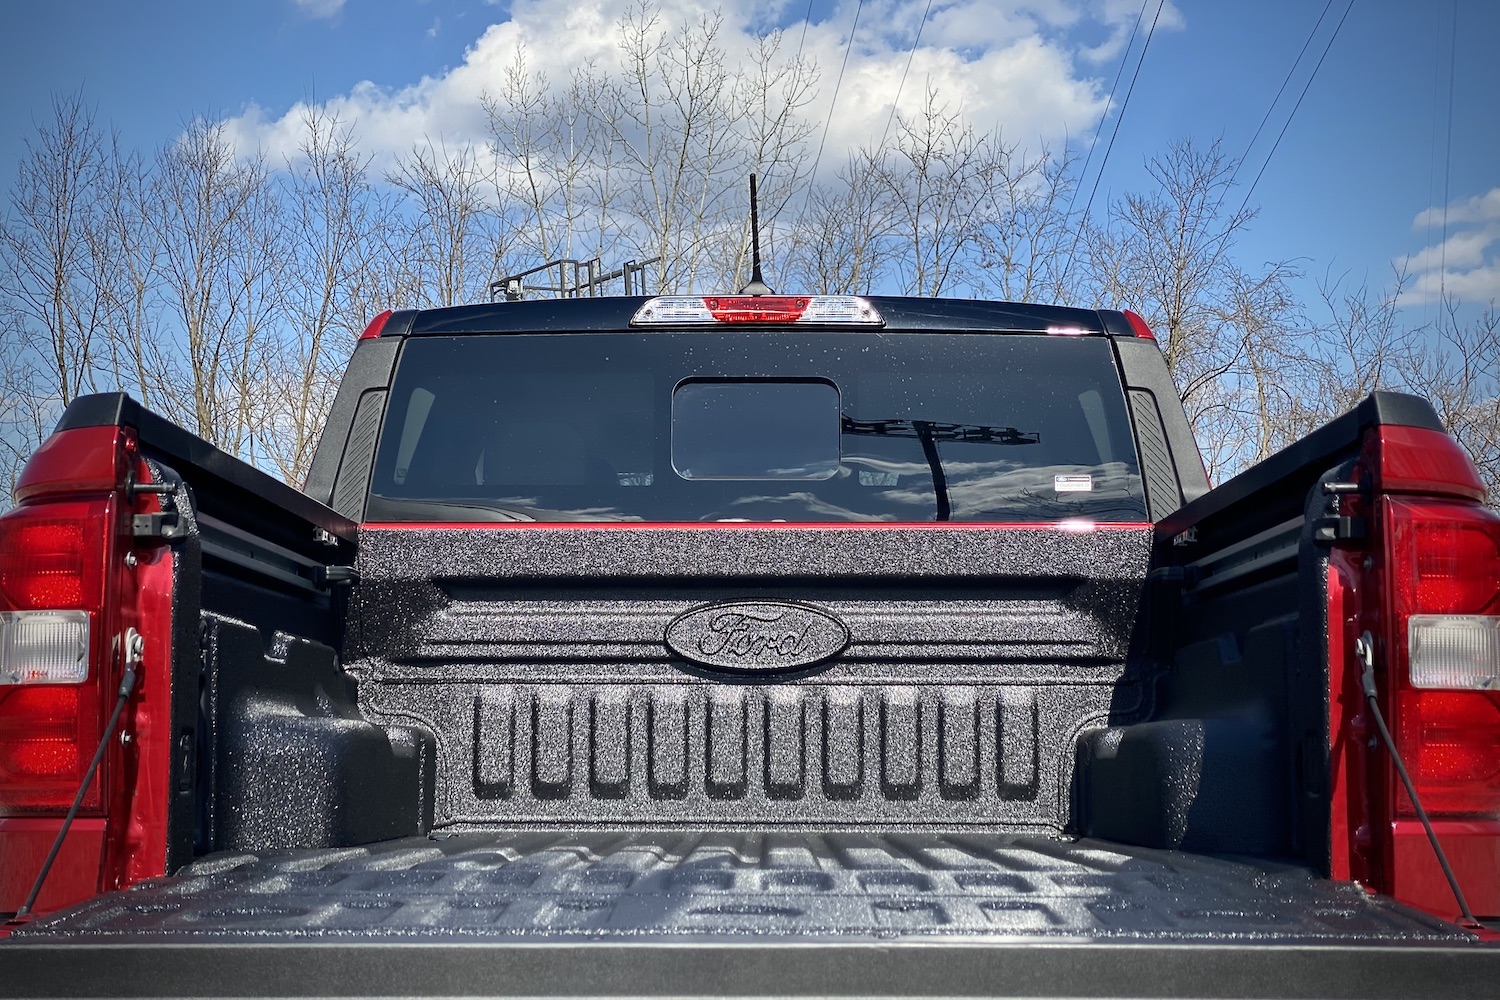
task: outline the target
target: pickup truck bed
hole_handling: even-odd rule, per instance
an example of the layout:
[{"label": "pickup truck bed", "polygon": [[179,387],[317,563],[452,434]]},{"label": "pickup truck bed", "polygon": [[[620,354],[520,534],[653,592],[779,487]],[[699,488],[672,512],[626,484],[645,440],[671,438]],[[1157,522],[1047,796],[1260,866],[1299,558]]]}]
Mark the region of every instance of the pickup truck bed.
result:
[{"label": "pickup truck bed", "polygon": [[1079,839],[989,834],[971,831],[890,833],[694,831],[593,832],[577,830],[433,835],[345,849],[232,852],[206,856],[176,874],[26,925],[15,942],[107,941],[166,942],[366,939],[552,941],[669,939],[682,937],[881,940],[961,936],[1132,942],[1471,943],[1475,938],[1455,925],[1292,866]]},{"label": "pickup truck bed", "polygon": [[1454,925],[1295,867],[1084,840],[962,832],[848,833],[637,831],[555,831],[433,835],[345,849],[230,852],[203,857],[178,873],[31,923],[0,951],[0,996],[56,995],[93,996],[737,996],[965,996],[1342,997],[1481,996],[1500,978],[1500,953]]},{"label": "pickup truck bed", "polygon": [[[1416,558],[1461,529],[1472,544],[1500,536],[1455,445],[1422,402],[1384,393],[1208,494],[1156,346],[1098,315],[1037,313],[1038,330],[944,304],[931,331],[916,312],[882,335],[627,333],[605,302],[547,341],[536,310],[458,310],[404,318],[356,353],[305,496],[273,482],[118,396],[76,402],[26,484],[33,521],[78,489],[67,454],[89,445],[115,463],[97,480],[121,513],[139,602],[119,611],[147,634],[136,701],[106,759],[111,805],[52,878],[52,895],[0,942],[0,995],[537,995],[1482,996],[1500,980],[1495,933],[1463,926],[1420,827],[1398,813],[1394,781],[1365,715],[1354,649],[1363,629],[1380,632],[1379,684],[1399,734],[1414,740],[1402,621],[1420,606],[1383,577],[1408,565],[1440,578],[1443,614],[1489,608],[1493,565]],[[511,348],[545,366],[490,407],[544,407],[578,351],[678,351],[662,385],[693,387],[700,367],[734,389],[778,374],[813,401],[833,390],[804,374],[864,357],[906,345],[905,361],[994,350],[1072,377],[1093,370],[1107,392],[1018,385],[1044,414],[1058,395],[1079,403],[1074,427],[963,411],[938,423],[871,397],[897,383],[845,373],[871,409],[829,410],[857,473],[765,486],[667,456],[668,434],[644,458],[622,437],[605,477],[582,448],[554,471],[570,422],[525,420],[475,439],[470,372],[502,371]],[[1118,497],[1087,496],[1120,462],[1077,467],[1060,452],[1045,465],[1046,517],[949,519],[988,496],[969,478],[987,454],[1068,443],[1141,457]],[[1437,824],[1481,918],[1495,913],[1494,826],[1451,811]],[[52,828],[25,817],[0,822],[1,842],[41,857]],[[858,521],[872,497],[919,502],[930,521]],[[438,364],[433,389],[402,389],[399,368],[425,356]],[[848,521],[781,520],[791,502],[849,512]],[[698,489],[710,498],[696,522],[660,513]],[[425,419],[437,450],[378,443],[414,437]],[[99,656],[100,691],[112,691],[120,664]],[[778,407],[727,429],[776,427]],[[618,422],[602,409],[595,437],[612,441]],[[974,462],[941,461],[954,448],[979,448]],[[534,453],[544,459],[526,471],[500,461]],[[0,889],[24,892],[18,864]],[[1439,751],[1464,742],[1438,726]]]}]

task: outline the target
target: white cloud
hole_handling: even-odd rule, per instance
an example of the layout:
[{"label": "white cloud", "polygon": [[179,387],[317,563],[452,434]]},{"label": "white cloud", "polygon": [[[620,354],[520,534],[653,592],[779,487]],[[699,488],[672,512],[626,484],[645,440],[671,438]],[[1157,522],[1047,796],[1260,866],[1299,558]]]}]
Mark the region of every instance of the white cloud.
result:
[{"label": "white cloud", "polygon": [[300,11],[310,17],[326,19],[331,18],[340,12],[347,0],[292,0],[293,5]]},{"label": "white cloud", "polygon": [[[935,3],[915,54],[910,47],[926,5],[924,0],[866,0],[828,131],[823,162],[840,166],[849,148],[880,139],[910,56],[910,71],[899,97],[901,113],[915,114],[929,89],[980,129],[1001,127],[1008,141],[1034,146],[1089,136],[1105,112],[1107,82],[1097,78],[1102,69],[1090,60],[1096,39],[1128,32],[1141,8],[1132,0],[1079,3],[1074,0],[953,0]],[[591,62],[605,70],[618,66],[617,24],[628,8],[628,0],[584,0],[562,7],[551,0],[514,0],[507,20],[492,24],[468,49],[460,66],[400,87],[367,81],[324,103],[324,108],[356,128],[362,148],[383,160],[430,137],[451,143],[484,140],[480,93],[496,90],[522,48],[530,69],[546,74],[553,85],[565,84],[575,69]],[[846,0],[824,20],[785,28],[783,51],[795,51],[798,43],[820,69],[818,95],[803,113],[818,124],[826,121],[854,13],[853,0]],[[726,20],[719,40],[732,57],[747,51],[771,10],[798,17],[797,3],[772,5],[756,0],[659,0],[655,8],[662,28],[672,31],[718,8]],[[262,148],[276,161],[296,151],[303,106],[279,112],[253,106],[226,125],[242,148]],[[344,0],[294,0],[307,12],[336,11]],[[1182,16],[1169,4],[1158,28],[1181,26]]]},{"label": "white cloud", "polygon": [[[1398,266],[1405,266],[1412,281],[1399,302],[1404,306],[1429,305],[1445,295],[1473,305],[1500,301],[1500,186],[1485,193],[1449,204],[1446,209],[1447,239],[1397,261]],[[1413,230],[1420,230],[1442,226],[1445,218],[1444,207],[1436,206],[1419,213],[1413,221]]]},{"label": "white cloud", "polygon": [[1445,214],[1442,205],[1427,209],[1417,215],[1413,222],[1413,229],[1431,228],[1442,225],[1446,219],[1447,225],[1500,221],[1500,186],[1484,194],[1472,197],[1449,205]]}]

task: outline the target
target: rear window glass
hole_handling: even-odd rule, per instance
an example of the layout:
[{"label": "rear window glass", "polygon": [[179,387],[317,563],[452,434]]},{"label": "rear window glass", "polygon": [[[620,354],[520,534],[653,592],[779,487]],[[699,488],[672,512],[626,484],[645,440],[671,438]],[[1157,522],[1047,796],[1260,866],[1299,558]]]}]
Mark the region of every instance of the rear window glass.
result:
[{"label": "rear window glass", "polygon": [[379,444],[368,515],[372,520],[839,521],[966,521],[1145,520],[1145,504],[1122,390],[1109,345],[1103,338],[979,334],[737,332],[554,334],[410,338],[403,347]]},{"label": "rear window glass", "polygon": [[737,379],[691,379],[678,384],[672,398],[672,470],[684,479],[777,480],[826,480],[836,475],[840,469],[841,413],[838,389],[830,382],[809,380]]}]

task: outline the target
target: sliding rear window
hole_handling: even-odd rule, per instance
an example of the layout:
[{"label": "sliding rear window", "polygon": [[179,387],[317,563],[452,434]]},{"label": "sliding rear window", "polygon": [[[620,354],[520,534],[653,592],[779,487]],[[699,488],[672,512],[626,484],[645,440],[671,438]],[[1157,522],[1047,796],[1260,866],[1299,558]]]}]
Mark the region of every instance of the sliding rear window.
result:
[{"label": "sliding rear window", "polygon": [[404,345],[382,430],[368,514],[374,520],[466,521],[479,520],[1016,522],[1145,520],[1145,506],[1123,393],[1109,344],[1104,338],[982,334],[738,332],[554,334],[412,338]]}]

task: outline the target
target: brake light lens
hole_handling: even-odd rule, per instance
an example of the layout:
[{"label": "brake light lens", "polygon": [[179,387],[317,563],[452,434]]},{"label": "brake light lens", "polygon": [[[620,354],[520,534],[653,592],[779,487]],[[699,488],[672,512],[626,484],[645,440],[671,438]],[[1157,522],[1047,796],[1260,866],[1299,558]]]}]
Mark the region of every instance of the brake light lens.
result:
[{"label": "brake light lens", "polygon": [[[1500,820],[1500,695],[1466,691],[1405,690],[1398,699],[1398,743],[1427,813],[1435,818]],[[1398,815],[1410,817],[1416,814],[1403,790],[1398,797]]]},{"label": "brake light lens", "polygon": [[[102,724],[96,685],[37,685],[0,687],[0,815],[59,813],[70,807],[85,774]],[[84,798],[84,808],[97,809],[102,804],[101,781],[95,780]]]},{"label": "brake light lens", "polygon": [[801,324],[881,326],[885,320],[868,300],[857,296],[764,296],[659,296],[646,301],[632,317],[631,326],[747,324]]},{"label": "brake light lens", "polygon": [[102,604],[108,539],[108,504],[104,501],[58,501],[18,507],[0,518],[0,610],[90,610]]}]

